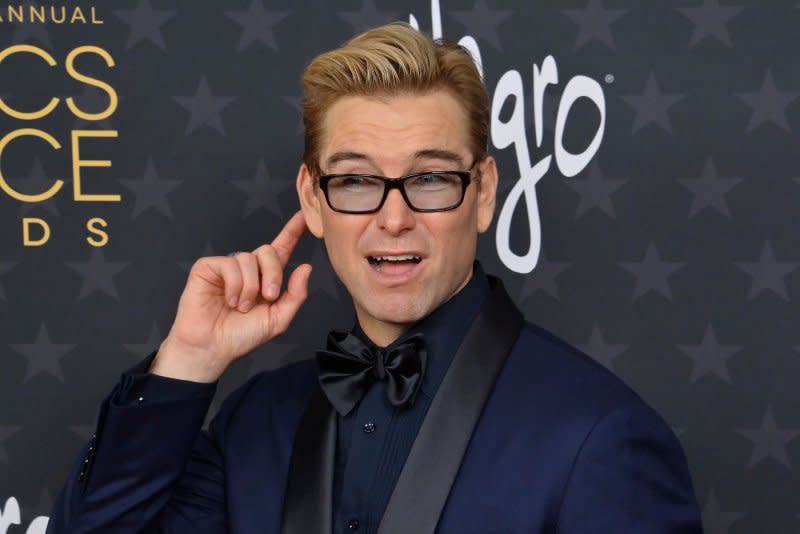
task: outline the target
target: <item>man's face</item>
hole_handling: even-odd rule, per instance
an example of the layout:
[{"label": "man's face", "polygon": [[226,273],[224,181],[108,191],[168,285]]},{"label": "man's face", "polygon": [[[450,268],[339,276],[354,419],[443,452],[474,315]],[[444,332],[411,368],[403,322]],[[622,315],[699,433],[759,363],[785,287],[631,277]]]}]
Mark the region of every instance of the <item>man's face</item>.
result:
[{"label": "man's face", "polygon": [[[494,210],[497,175],[494,159],[487,158],[476,165],[462,205],[451,211],[423,213],[413,211],[405,202],[399,190],[392,189],[380,210],[371,214],[346,214],[333,211],[328,205],[320,188],[315,186],[309,170],[302,165],[298,178],[298,190],[308,226],[315,235],[324,239],[332,266],[352,296],[359,322],[367,335],[376,343],[387,345],[414,323],[426,316],[460,290],[470,278],[476,250],[477,235],[489,228]],[[337,101],[326,114],[320,160],[322,174],[369,174],[394,178],[425,171],[467,170],[473,163],[469,146],[467,117],[457,101],[446,91],[435,91],[422,95],[403,95],[388,97],[344,97]],[[415,259],[402,261],[375,261],[383,257]],[[479,173],[482,177],[480,190],[474,180]]]}]

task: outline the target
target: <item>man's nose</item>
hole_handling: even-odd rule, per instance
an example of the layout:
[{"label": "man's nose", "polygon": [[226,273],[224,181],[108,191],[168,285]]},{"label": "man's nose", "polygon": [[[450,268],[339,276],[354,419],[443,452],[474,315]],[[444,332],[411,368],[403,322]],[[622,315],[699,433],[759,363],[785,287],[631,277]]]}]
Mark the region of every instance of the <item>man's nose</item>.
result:
[{"label": "man's nose", "polygon": [[414,211],[408,205],[398,189],[394,189],[389,192],[383,205],[377,213],[377,225],[391,234],[396,235],[413,228],[416,222]]}]

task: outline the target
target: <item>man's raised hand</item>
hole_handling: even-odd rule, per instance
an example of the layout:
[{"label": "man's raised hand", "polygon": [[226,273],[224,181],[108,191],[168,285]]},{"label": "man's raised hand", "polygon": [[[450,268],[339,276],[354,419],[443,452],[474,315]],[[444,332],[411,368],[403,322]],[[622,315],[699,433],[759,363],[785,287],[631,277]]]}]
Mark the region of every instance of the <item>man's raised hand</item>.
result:
[{"label": "man's raised hand", "polygon": [[200,382],[214,382],[233,361],[270,340],[286,330],[306,298],[311,265],[302,263],[290,275],[285,290],[281,293],[284,272],[294,249],[307,227],[302,212],[297,212],[286,224],[271,244],[265,244],[251,252],[243,252],[230,256],[202,257],[194,264],[179,303],[175,320],[150,369],[151,373],[169,377]]}]

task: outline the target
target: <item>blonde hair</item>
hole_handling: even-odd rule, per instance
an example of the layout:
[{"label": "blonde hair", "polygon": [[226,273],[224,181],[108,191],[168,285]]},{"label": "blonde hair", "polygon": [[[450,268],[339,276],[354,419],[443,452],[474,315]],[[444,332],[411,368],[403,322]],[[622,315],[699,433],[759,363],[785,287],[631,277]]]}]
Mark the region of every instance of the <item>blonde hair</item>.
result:
[{"label": "blonde hair", "polygon": [[476,162],[486,156],[490,115],[489,97],[470,53],[458,44],[439,40],[435,41],[402,22],[396,22],[361,33],[339,48],[319,55],[309,65],[302,76],[303,96],[303,118],[305,129],[305,146],[303,160],[314,175],[320,174],[319,159],[325,114],[335,101],[344,96],[390,96],[402,93],[422,94],[441,89],[449,91],[466,113],[469,125],[470,150]]}]

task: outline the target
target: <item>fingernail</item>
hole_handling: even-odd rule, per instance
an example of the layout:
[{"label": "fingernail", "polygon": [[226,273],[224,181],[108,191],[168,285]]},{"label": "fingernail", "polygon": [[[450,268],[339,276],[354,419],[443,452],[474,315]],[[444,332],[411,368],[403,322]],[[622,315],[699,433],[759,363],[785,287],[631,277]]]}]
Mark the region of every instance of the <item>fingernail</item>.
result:
[{"label": "fingernail", "polygon": [[245,312],[249,310],[251,306],[251,305],[250,301],[244,301],[240,304],[239,309],[244,312]]},{"label": "fingernail", "polygon": [[238,300],[236,296],[232,296],[229,300],[229,306],[233,308],[235,308],[237,304],[237,300]]},{"label": "fingernail", "polygon": [[279,289],[277,284],[273,283],[268,286],[267,291],[268,297],[273,299],[277,297]]}]

